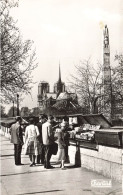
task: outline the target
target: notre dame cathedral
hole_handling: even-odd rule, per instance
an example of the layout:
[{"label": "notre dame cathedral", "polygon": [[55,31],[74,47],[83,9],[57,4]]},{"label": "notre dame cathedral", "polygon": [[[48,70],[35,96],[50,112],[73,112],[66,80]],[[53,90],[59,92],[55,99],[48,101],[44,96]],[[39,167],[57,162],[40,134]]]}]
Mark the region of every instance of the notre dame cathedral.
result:
[{"label": "notre dame cathedral", "polygon": [[38,105],[41,110],[45,110],[46,108],[51,109],[52,109],[52,114],[54,109],[55,111],[55,115],[57,111],[57,114],[68,114],[73,112],[74,113],[78,112],[78,109],[80,109],[80,107],[78,103],[78,99],[76,94],[75,93],[71,93],[67,92],[65,84],[61,79],[61,75],[60,64],[59,65],[59,76],[58,81],[54,84],[54,88],[53,92],[50,92],[50,87],[49,83],[45,81],[41,81],[38,86]]}]

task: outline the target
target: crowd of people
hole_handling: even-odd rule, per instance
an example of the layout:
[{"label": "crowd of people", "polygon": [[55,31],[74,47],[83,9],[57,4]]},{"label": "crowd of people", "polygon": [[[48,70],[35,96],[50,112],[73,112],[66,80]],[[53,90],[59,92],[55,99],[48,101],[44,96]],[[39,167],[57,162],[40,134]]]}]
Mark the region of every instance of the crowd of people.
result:
[{"label": "crowd of people", "polygon": [[[54,121],[54,117],[52,115],[46,116],[45,114],[41,114],[39,117],[39,121],[37,123],[34,118],[30,118],[29,120],[29,124],[26,126],[24,135],[24,139],[23,141],[23,136],[21,124],[22,123],[22,119],[19,115],[16,119],[16,123],[14,124],[10,127],[11,141],[14,145],[14,151],[15,165],[23,165],[21,161],[21,157],[22,147],[23,145],[24,153],[25,155],[29,155],[30,163],[30,167],[35,166],[37,165],[35,164],[41,164],[45,167],[43,168],[50,169],[55,167],[51,166],[50,161],[52,154],[57,154],[59,147],[59,154],[58,161],[60,161],[60,168],[64,170],[65,168],[64,164],[66,159],[68,159],[68,151],[69,141],[68,124],[67,120],[63,119],[61,123],[58,123]],[[56,134],[56,127],[57,129],[57,137]]]}]

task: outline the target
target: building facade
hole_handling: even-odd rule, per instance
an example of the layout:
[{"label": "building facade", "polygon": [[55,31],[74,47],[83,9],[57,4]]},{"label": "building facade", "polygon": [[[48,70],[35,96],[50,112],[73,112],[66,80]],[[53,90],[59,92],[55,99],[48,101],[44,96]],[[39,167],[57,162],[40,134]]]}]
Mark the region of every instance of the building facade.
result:
[{"label": "building facade", "polygon": [[78,99],[76,94],[74,93],[70,93],[66,91],[66,87],[64,81],[63,83],[61,79],[61,75],[60,64],[59,66],[59,77],[57,82],[55,83],[53,88],[53,92],[50,92],[50,87],[49,83],[45,81],[41,81],[38,86],[38,97],[37,95],[38,101],[38,106],[40,109],[42,111],[46,109],[48,109],[54,111],[58,113],[64,113],[68,111],[73,111],[73,113],[75,109],[75,111],[79,108],[77,107],[81,108],[80,107],[78,104]]}]

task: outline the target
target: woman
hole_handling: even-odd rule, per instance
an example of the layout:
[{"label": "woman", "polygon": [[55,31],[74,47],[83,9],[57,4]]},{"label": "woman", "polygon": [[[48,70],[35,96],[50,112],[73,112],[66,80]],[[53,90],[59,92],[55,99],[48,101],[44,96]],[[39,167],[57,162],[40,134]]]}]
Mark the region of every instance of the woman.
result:
[{"label": "woman", "polygon": [[59,160],[61,160],[61,166],[60,166],[62,170],[65,169],[64,164],[64,163],[66,159],[66,153],[68,152],[69,140],[69,133],[67,131],[67,122],[63,121],[61,124],[61,130],[62,131],[58,132],[58,143],[60,151],[59,154]]},{"label": "woman", "polygon": [[26,127],[25,134],[25,142],[26,150],[25,154],[28,155],[29,155],[31,162],[30,166],[35,166],[35,159],[37,156],[38,155],[39,155],[41,151],[41,147],[39,141],[37,139],[38,135],[39,137],[39,132],[38,127],[34,125],[34,119],[32,118],[29,120],[30,124],[30,125]]}]

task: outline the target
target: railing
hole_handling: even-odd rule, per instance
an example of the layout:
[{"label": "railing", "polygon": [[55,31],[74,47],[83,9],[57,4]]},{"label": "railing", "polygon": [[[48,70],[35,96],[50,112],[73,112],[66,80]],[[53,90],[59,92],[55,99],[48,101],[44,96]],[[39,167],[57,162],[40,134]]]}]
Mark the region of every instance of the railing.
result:
[{"label": "railing", "polygon": [[10,132],[9,134],[10,129],[11,128],[7,127],[1,125],[0,134],[5,136],[6,137],[10,139]]}]

